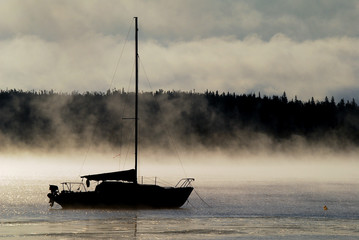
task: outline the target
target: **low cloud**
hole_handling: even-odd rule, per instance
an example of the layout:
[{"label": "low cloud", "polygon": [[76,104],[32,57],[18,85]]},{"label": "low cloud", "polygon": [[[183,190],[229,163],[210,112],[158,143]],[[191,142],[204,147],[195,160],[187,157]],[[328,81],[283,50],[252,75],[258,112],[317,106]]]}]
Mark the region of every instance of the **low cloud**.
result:
[{"label": "low cloud", "polygon": [[[279,1],[270,2],[258,0],[249,2],[243,1],[177,1],[173,2],[123,1],[94,2],[90,1],[64,1],[60,2],[38,1],[2,1],[0,10],[3,20],[0,25],[0,88],[31,90],[52,89],[59,92],[86,91],[105,91],[110,88],[127,88],[133,66],[133,27],[129,32],[129,26],[134,15],[140,17],[140,54],[142,64],[141,81],[149,77],[153,91],[160,88],[166,89],[206,91],[206,89],[241,93],[260,92],[267,95],[287,93],[289,98],[297,97],[306,100],[313,96],[317,99],[322,99],[326,96],[334,96],[336,100],[343,98],[349,99],[356,97],[359,78],[359,32],[355,24],[359,18],[358,10],[359,6],[356,1],[315,3],[311,1]],[[127,33],[130,34],[118,68],[116,78],[112,77],[115,70],[117,61],[124,45]],[[147,83],[140,88],[146,90]]]},{"label": "low cloud", "polygon": [[190,90],[189,87],[203,91],[207,89],[215,89],[232,92],[261,92],[265,94],[280,94],[286,91],[288,95],[294,97],[294,95],[306,100],[312,96],[322,98],[333,95],[338,91],[356,86],[358,82],[359,52],[354,47],[359,44],[359,39],[343,38],[335,38],[301,42],[296,42],[279,33],[269,41],[264,41],[255,36],[247,38],[242,41],[234,39],[212,39],[174,44],[166,48],[150,43],[143,45],[145,62],[147,56],[156,56],[156,60],[149,59],[147,66],[158,80],[152,86],[156,88],[167,85],[167,88]]}]

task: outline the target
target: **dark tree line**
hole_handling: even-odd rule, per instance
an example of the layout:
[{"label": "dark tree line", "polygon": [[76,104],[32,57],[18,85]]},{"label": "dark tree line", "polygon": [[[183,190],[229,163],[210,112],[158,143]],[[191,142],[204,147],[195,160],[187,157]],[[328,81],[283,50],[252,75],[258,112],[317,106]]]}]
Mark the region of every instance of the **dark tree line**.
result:
[{"label": "dark tree line", "polygon": [[293,100],[288,100],[285,93],[281,96],[263,97],[252,94],[247,95],[225,94],[221,94],[210,92],[206,92],[205,94],[210,106],[213,110],[219,110],[223,117],[229,121],[227,132],[234,126],[249,127],[254,131],[264,133],[279,141],[290,138],[294,135],[300,135],[308,141],[316,142],[320,141],[327,143],[333,140],[347,146],[359,144],[359,109],[354,99],[350,102],[346,102],[342,98],[337,105],[332,97],[330,101],[326,96],[325,101],[316,101],[312,98],[306,102],[302,102],[296,98]]},{"label": "dark tree line", "polygon": [[[281,96],[263,96],[252,94],[221,93],[208,91],[203,93],[158,90],[160,91],[141,93],[139,97],[140,103],[140,126],[141,142],[144,147],[166,147],[172,140],[183,146],[194,148],[199,146],[207,148],[244,148],[250,145],[254,147],[259,143],[258,138],[265,136],[274,143],[286,142],[298,136],[309,144],[319,142],[334,147],[345,148],[359,145],[359,108],[354,99],[350,101],[340,100],[337,104],[333,98],[322,101],[311,99],[305,102],[297,99],[288,100],[285,93]],[[75,92],[70,94],[56,93],[52,91],[30,92],[15,90],[0,91],[0,140],[2,144],[1,148],[13,146],[44,148],[85,147],[87,144],[108,145],[115,147],[131,143],[133,139],[133,123],[131,119],[134,115],[134,94],[116,90],[105,93],[97,92],[80,94]]]}]

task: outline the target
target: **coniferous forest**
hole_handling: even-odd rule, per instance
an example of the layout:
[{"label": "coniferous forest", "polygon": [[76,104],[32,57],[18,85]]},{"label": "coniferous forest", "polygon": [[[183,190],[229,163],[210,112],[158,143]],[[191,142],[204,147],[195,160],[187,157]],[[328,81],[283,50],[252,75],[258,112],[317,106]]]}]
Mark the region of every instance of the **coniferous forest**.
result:
[{"label": "coniferous forest", "polygon": [[[256,149],[262,146],[273,148],[294,148],[298,145],[315,146],[322,145],[331,148],[341,150],[359,146],[359,108],[354,99],[336,101],[333,97],[320,101],[313,99],[306,100],[288,99],[285,93],[281,96],[262,96],[258,94],[249,94],[221,93],[209,91],[201,93],[159,90],[155,92],[142,92],[139,96],[139,106],[140,141],[143,148],[165,148],[172,142],[189,149]],[[82,148],[89,144],[110,146],[116,148],[133,142],[133,137],[134,93],[115,90],[104,93],[98,92],[76,93],[56,93],[52,91],[26,92],[19,90],[0,91],[0,133],[1,149],[16,147],[47,149]]]}]

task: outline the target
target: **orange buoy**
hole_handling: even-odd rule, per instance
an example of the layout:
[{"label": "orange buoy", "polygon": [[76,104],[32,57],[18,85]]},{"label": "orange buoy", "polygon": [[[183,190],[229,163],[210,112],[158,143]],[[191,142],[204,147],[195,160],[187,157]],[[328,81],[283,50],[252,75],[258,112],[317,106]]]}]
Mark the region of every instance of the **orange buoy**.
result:
[{"label": "orange buoy", "polygon": [[328,210],[328,208],[325,204],[323,208],[325,211]]}]

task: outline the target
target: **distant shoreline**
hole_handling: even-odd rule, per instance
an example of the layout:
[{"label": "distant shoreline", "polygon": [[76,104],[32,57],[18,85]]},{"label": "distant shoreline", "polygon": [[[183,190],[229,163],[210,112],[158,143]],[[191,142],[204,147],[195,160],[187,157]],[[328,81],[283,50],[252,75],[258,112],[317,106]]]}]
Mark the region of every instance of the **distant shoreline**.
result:
[{"label": "distant shoreline", "polygon": [[[359,108],[354,99],[350,101],[341,99],[337,104],[333,97],[320,101],[311,99],[306,102],[296,99],[288,100],[285,93],[281,96],[264,96],[253,94],[220,93],[209,91],[203,93],[159,90],[154,92],[140,92],[140,113],[141,143],[144,148],[167,148],[172,141],[180,146],[191,149],[229,149],[233,148],[242,149],[264,147],[288,149],[295,148],[298,143],[307,146],[321,145],[342,151],[359,146]],[[49,91],[0,90],[0,138],[3,144],[0,149],[9,146],[19,146],[49,149],[53,148],[82,147],[92,144],[114,147],[131,144],[133,140],[127,137],[132,129],[132,123],[122,119],[132,117],[133,93],[117,90],[105,92],[61,93]]]}]

